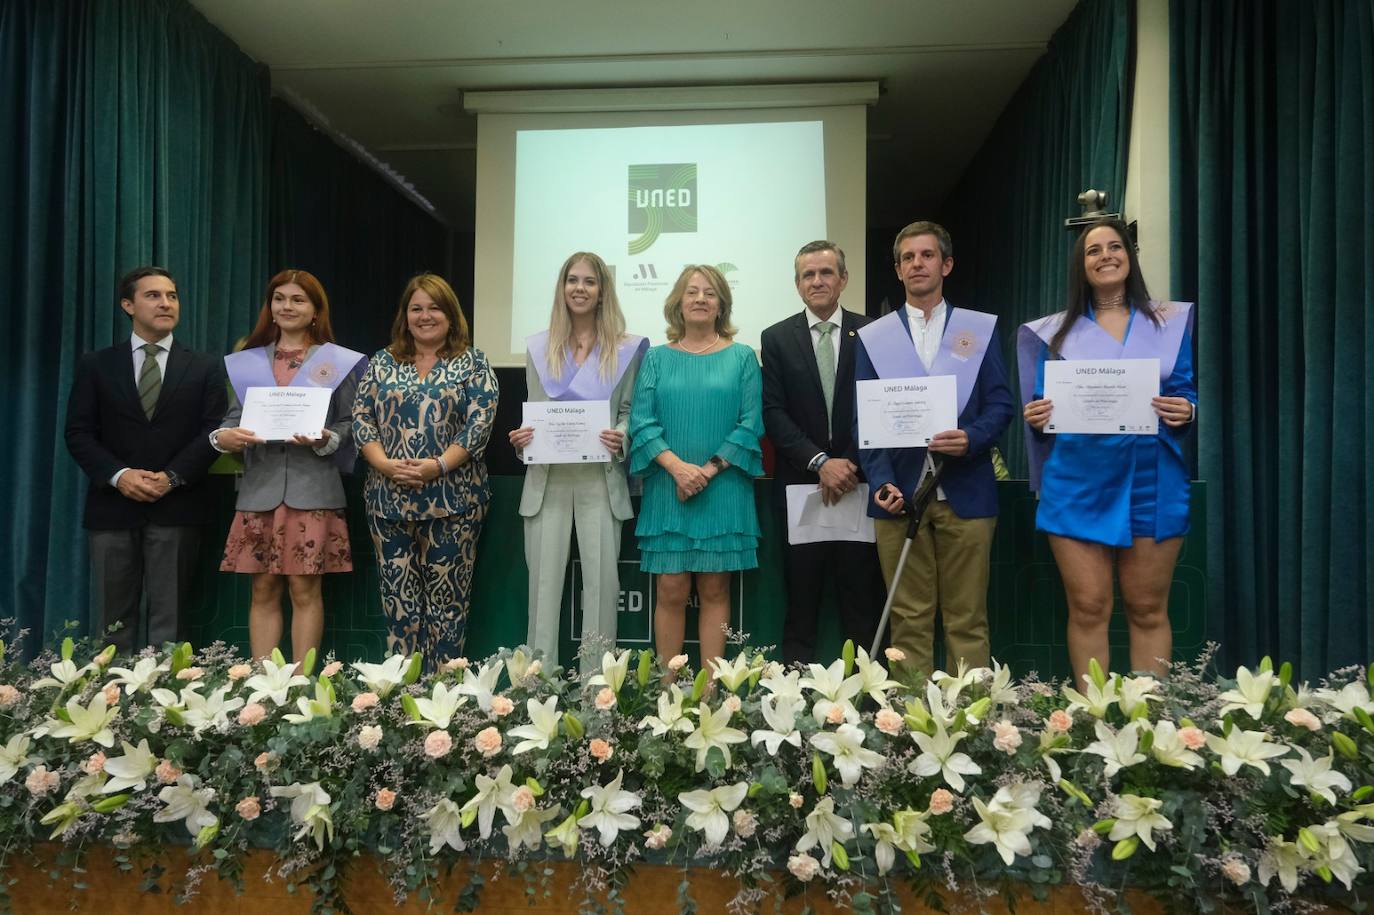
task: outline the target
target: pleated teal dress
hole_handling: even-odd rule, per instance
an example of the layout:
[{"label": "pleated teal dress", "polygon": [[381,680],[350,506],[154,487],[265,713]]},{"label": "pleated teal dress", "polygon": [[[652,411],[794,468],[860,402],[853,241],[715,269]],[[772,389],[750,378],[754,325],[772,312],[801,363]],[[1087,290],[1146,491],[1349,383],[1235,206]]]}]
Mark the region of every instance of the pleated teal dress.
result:
[{"label": "pleated teal dress", "polygon": [[[755,568],[759,535],[752,479],[762,474],[761,372],[755,354],[749,346],[734,344],[714,353],[696,356],[662,345],[649,349],[639,370],[630,415],[630,472],[644,477],[644,493],[636,527],[643,570],[650,573],[717,572]],[[713,479],[702,492],[684,502],[677,501],[675,480],[653,459],[667,449],[689,463],[703,465],[715,454],[731,465]]]}]

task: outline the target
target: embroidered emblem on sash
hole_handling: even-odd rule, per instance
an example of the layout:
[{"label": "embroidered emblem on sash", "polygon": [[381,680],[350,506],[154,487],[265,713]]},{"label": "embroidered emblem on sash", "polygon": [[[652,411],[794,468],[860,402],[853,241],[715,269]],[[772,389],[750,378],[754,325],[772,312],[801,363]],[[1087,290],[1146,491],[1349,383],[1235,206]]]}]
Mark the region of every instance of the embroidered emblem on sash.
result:
[{"label": "embroidered emblem on sash", "polygon": [[951,355],[962,360],[967,360],[976,349],[978,340],[971,332],[963,331],[956,334],[951,341],[950,348]]},{"label": "embroidered emblem on sash", "polygon": [[332,364],[322,361],[311,368],[310,375],[310,380],[321,386],[328,386],[337,374],[336,368]]}]

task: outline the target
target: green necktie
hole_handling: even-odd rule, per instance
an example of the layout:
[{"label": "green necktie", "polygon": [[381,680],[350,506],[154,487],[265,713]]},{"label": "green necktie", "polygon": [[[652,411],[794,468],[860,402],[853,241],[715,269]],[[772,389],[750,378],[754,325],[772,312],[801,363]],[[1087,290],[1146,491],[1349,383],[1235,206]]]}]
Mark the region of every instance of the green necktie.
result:
[{"label": "green necktie", "polygon": [[160,348],[156,344],[146,343],[141,347],[145,356],[138,378],[137,384],[140,402],[147,418],[152,420],[160,392],[162,377],[156,358]]},{"label": "green necktie", "polygon": [[826,321],[816,325],[820,335],[816,348],[816,360],[826,407],[828,424],[832,417],[832,406],[835,377],[835,352],[831,332],[837,327],[834,323]]}]

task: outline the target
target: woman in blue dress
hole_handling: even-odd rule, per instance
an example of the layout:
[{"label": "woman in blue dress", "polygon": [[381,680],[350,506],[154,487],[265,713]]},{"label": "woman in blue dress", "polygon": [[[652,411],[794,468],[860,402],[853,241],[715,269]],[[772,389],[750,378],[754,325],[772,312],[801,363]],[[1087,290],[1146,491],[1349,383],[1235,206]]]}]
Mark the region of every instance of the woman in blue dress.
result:
[{"label": "woman in blue dress", "polygon": [[663,662],[680,653],[684,642],[685,610],[694,579],[699,600],[699,633],[702,663],[723,655],[730,614],[729,585],[732,571],[755,568],[759,533],[751,479],[762,474],[761,371],[753,349],[731,341],[735,331],[730,321],[732,299],[729,285],[716,268],[704,264],[685,267],[664,305],[668,343],[648,350],[638,374],[630,415],[630,472],[644,476],[644,492],[637,528],[643,570],[657,575],[654,627],[657,652]]},{"label": "woman in blue dress", "polygon": [[[1173,638],[1166,607],[1172,575],[1188,525],[1189,475],[1179,442],[1194,420],[1197,397],[1192,355],[1191,305],[1151,301],[1124,223],[1112,220],[1091,225],[1078,239],[1069,260],[1069,297],[1066,311],[1022,326],[1019,343],[1025,421],[1029,429],[1032,487],[1040,490],[1036,528],[1046,532],[1064,583],[1069,612],[1068,647],[1076,679],[1081,680],[1093,658],[1108,668],[1108,628],[1113,606],[1113,568],[1119,581],[1130,635],[1131,668],[1161,674],[1171,657]],[[1051,358],[1159,358],[1162,393],[1151,402],[1161,422],[1156,435],[1047,435],[1045,429],[1053,414],[1054,403],[1044,397],[1044,362]]]}]

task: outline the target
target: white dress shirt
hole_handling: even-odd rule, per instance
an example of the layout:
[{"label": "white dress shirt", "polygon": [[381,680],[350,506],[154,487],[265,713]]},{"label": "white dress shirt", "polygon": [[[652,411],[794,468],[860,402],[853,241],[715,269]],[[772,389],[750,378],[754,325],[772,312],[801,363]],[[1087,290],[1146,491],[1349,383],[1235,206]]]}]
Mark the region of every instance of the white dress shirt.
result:
[{"label": "white dress shirt", "polygon": [[[949,308],[943,297],[931,312],[930,320],[927,320],[923,311],[909,303],[905,305],[914,347],[918,357],[928,374],[938,353],[945,327]],[[934,472],[934,462],[931,454],[928,450],[921,474],[922,479]],[[943,487],[937,487],[937,499],[942,501],[947,500]]]}]

